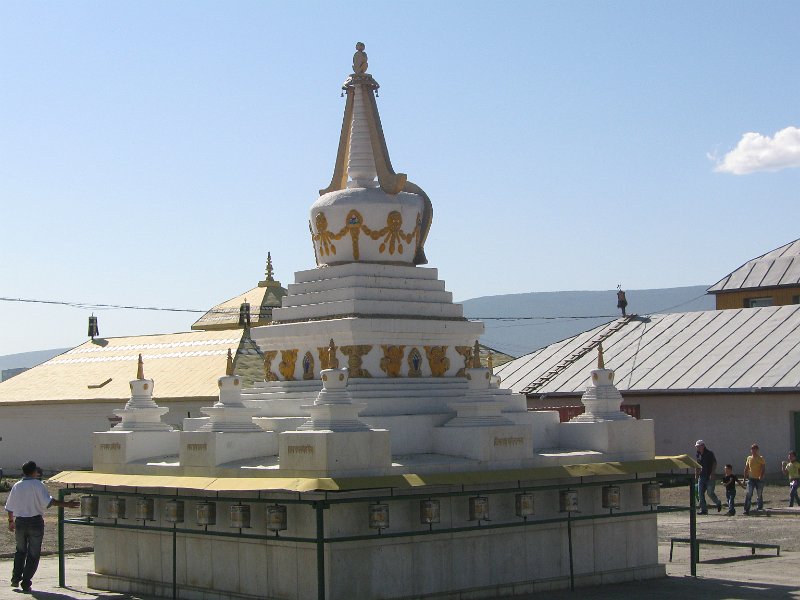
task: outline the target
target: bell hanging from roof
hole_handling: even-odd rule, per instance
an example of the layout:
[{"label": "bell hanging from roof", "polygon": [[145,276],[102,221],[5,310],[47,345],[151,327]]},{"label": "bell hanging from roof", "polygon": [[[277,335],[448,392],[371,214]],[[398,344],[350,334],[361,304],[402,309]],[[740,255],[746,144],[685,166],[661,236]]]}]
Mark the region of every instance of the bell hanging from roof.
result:
[{"label": "bell hanging from roof", "polygon": [[98,318],[92,314],[89,318],[88,325],[88,335],[93,339],[99,335]]}]

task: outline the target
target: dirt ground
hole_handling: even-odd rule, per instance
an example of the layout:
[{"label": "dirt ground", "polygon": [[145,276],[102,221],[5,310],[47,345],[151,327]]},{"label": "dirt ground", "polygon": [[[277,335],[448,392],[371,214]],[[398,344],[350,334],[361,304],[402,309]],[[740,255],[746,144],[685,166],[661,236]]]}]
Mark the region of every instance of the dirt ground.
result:
[{"label": "dirt ground", "polygon": [[[753,511],[750,516],[743,515],[741,508],[744,498],[744,490],[737,489],[737,514],[733,517],[725,517],[725,509],[718,514],[712,506],[709,515],[697,516],[697,536],[716,539],[780,544],[782,551],[800,551],[800,513],[786,516],[770,515]],[[689,535],[689,521],[688,512],[659,514],[659,540],[668,542],[670,537],[685,537]],[[65,529],[66,537],[65,548],[70,551],[93,549],[93,531],[91,527],[67,525]],[[765,509],[788,506],[788,486],[781,481],[765,485]],[[46,514],[43,553],[57,552],[57,509],[52,508]],[[662,489],[661,497],[662,505],[689,507],[688,487]],[[14,535],[3,526],[0,535],[0,558],[14,556]],[[66,515],[70,518],[79,517],[79,509],[66,509]],[[56,484],[47,484],[52,496],[56,497],[60,486]],[[0,506],[4,506],[8,492],[0,492]],[[718,487],[717,494],[724,501],[724,495]]]}]

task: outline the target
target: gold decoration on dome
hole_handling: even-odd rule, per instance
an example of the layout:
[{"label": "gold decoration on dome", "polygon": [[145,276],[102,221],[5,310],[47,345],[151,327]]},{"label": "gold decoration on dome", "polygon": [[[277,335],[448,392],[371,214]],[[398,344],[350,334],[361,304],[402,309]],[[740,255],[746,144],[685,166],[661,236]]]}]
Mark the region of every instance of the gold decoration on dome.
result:
[{"label": "gold decoration on dome", "polygon": [[234,369],[233,358],[232,353],[230,347],[227,351],[226,372],[226,376],[234,376]]},{"label": "gold decoration on dome", "polygon": [[290,349],[288,350],[281,350],[281,361],[279,364],[279,371],[286,381],[293,381],[298,352],[298,349]]},{"label": "gold decoration on dome", "polygon": [[598,343],[598,369],[605,369],[603,352],[602,343]]},{"label": "gold decoration on dome", "polygon": [[443,377],[450,368],[450,361],[446,354],[448,346],[424,346],[432,376],[435,377]]},{"label": "gold decoration on dome", "polygon": [[307,351],[304,356],[302,361],[303,373],[303,379],[306,380],[314,379],[314,359],[313,354],[309,351]]},{"label": "gold decoration on dome", "polygon": [[402,360],[404,355],[404,345],[380,345],[384,355],[380,360],[380,364],[379,365],[382,371],[386,373],[388,377],[401,377]]},{"label": "gold decoration on dome", "polygon": [[391,211],[387,217],[387,225],[377,230],[373,230],[363,222],[363,217],[359,211],[353,209],[347,213],[344,226],[336,233],[329,230],[327,218],[322,210],[314,217],[317,227],[317,233],[312,232],[312,239],[314,243],[315,257],[319,264],[319,256],[332,256],[337,254],[335,242],[340,240],[349,233],[351,240],[354,260],[358,260],[360,256],[359,237],[362,231],[373,240],[383,239],[378,251],[382,254],[388,251],[391,256],[397,251],[400,255],[404,251],[402,243],[411,244],[418,248],[421,218],[417,213],[416,226],[411,232],[402,231],[402,214],[397,211]]},{"label": "gold decoration on dome", "polygon": [[472,368],[481,368],[482,366],[480,359],[480,347],[477,339],[474,343],[472,355]]},{"label": "gold decoration on dome", "polygon": [[417,348],[412,348],[409,353],[407,361],[408,367],[408,377],[422,377],[421,369],[422,363],[422,358],[421,354]]},{"label": "gold decoration on dome", "polygon": [[426,193],[419,186],[407,180],[407,175],[393,170],[374,94],[380,86],[371,75],[366,73],[367,60],[363,44],[359,41],[354,59],[354,72],[343,84],[342,89],[347,95],[338,149],[331,183],[327,188],[320,190],[320,195],[347,188],[347,165],[349,158],[356,86],[364,88],[362,96],[367,104],[365,112],[369,129],[372,152],[380,187],[385,193],[393,195],[402,191],[419,195],[424,200],[424,208],[420,223],[420,231],[415,249],[414,264],[426,264],[424,245],[432,223],[433,215],[432,203]]},{"label": "gold decoration on dome", "polygon": [[362,368],[363,356],[367,355],[372,349],[373,345],[352,345],[348,346],[341,346],[340,350],[344,355],[348,356],[348,362],[349,376],[352,378],[368,378],[372,377],[368,370]]},{"label": "gold decoration on dome", "polygon": [[142,355],[141,352],[138,356],[137,367],[137,372],[136,379],[139,380],[144,380],[143,361]]},{"label": "gold decoration on dome", "polygon": [[264,381],[278,381],[279,377],[272,371],[272,361],[277,357],[277,351],[265,351],[263,355],[264,357]]},{"label": "gold decoration on dome", "polygon": [[466,377],[466,370],[472,366],[472,346],[454,346],[456,352],[464,358],[464,366],[457,371],[456,377]]}]

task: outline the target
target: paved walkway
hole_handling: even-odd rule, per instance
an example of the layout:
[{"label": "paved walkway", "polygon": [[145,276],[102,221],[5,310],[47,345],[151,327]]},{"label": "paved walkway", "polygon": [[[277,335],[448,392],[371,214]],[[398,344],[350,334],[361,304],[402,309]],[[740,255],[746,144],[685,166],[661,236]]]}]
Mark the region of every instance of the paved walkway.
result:
[{"label": "paved walkway", "polygon": [[[703,561],[698,565],[698,578],[689,577],[689,545],[676,545],[673,562],[669,562],[669,544],[661,544],[659,548],[660,560],[667,565],[668,578],[593,588],[580,588],[575,594],[568,591],[552,592],[535,596],[540,599],[545,594],[549,600],[573,600],[577,597],[593,600],[609,600],[623,598],[646,598],[650,600],[687,600],[693,598],[708,600],[760,600],[768,598],[800,600],[800,579],[797,574],[800,552],[781,552],[781,557],[776,557],[773,551],[760,551],[753,557],[748,549],[716,547],[701,548]],[[87,589],[85,573],[93,568],[93,554],[73,554],[67,556],[67,588],[58,588],[58,558],[54,555],[43,557],[34,584],[33,598],[40,600],[135,600],[132,596]],[[23,600],[29,596],[16,589],[8,588],[12,560],[3,558],[0,562],[0,600]]]}]

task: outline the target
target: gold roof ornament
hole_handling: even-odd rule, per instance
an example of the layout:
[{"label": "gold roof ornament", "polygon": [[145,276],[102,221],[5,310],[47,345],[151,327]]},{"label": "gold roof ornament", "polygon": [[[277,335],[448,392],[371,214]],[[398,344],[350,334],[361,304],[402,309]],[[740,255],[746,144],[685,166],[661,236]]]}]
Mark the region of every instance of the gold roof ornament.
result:
[{"label": "gold roof ornament", "polygon": [[603,352],[602,343],[598,343],[598,369],[605,369]]},{"label": "gold roof ornament", "polygon": [[423,199],[424,207],[420,225],[419,241],[414,258],[414,264],[428,264],[423,248],[430,229],[433,216],[432,204],[426,193],[417,185],[409,181],[406,174],[395,172],[392,166],[375,98],[380,86],[372,76],[366,72],[368,65],[364,42],[357,42],[353,61],[353,72],[342,85],[343,94],[347,96],[338,149],[331,184],[326,188],[320,190],[320,195],[346,189],[348,181],[348,163],[350,158],[356,90],[361,90],[361,94],[366,104],[365,110],[371,150],[379,186],[388,196],[404,192],[416,194]]},{"label": "gold roof ornament", "polygon": [[144,380],[143,359],[141,352],[138,356],[137,368],[137,372],[136,379],[139,380]]},{"label": "gold roof ornament", "polygon": [[493,355],[491,351],[491,350],[488,351],[487,360],[487,365],[489,372],[493,374]]},{"label": "gold roof ornament", "polygon": [[473,353],[472,360],[472,368],[480,368],[482,367],[480,359],[480,347],[477,339],[474,343],[473,350],[472,355]]},{"label": "gold roof ornament", "polygon": [[227,353],[226,376],[233,376],[234,372],[233,358],[232,353],[230,348],[228,348]]}]

